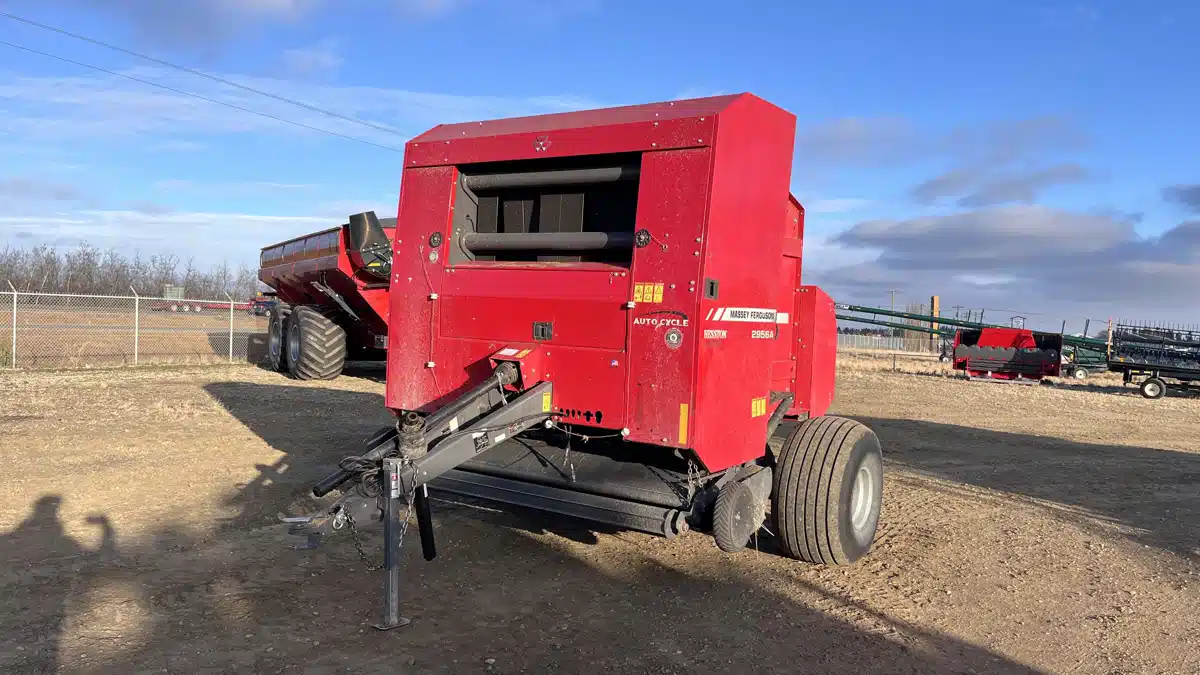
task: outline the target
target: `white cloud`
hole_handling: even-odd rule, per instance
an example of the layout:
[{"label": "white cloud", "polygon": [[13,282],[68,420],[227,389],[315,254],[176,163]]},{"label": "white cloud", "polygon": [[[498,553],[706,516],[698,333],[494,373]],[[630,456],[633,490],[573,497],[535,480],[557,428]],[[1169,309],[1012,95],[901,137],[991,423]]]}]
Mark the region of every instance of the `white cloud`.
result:
[{"label": "white cloud", "polygon": [[307,76],[331,74],[339,70],[345,61],[340,55],[337,42],[332,39],[326,39],[315,45],[305,48],[300,48],[285,50],[282,56],[285,67],[290,73],[301,76]]},{"label": "white cloud", "polygon": [[[25,76],[0,73],[0,104],[9,113],[0,119],[0,132],[33,141],[65,141],[153,134],[159,143],[174,135],[185,135],[194,142],[198,136],[247,133],[316,136],[321,134],[272,119],[110,75],[88,76]],[[601,105],[593,101],[567,95],[546,95],[526,97],[489,97],[422,92],[381,87],[308,84],[270,78],[229,75],[221,76],[247,86],[392,129],[398,133],[388,133],[182,73],[158,68],[135,68],[123,73],[229,104],[341,134],[353,136],[399,148],[409,138],[438,124],[563,111]]]}]

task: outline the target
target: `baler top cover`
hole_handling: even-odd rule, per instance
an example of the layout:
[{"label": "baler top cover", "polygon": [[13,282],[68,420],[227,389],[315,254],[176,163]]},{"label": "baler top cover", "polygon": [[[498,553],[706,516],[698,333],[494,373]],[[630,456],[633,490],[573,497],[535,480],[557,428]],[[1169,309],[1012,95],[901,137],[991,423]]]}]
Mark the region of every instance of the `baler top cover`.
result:
[{"label": "baler top cover", "polygon": [[552,408],[562,423],[620,431],[630,440],[693,450],[711,472],[763,455],[768,411],[784,400],[791,414],[823,415],[832,400],[836,335],[832,301],[817,288],[800,285],[804,210],[789,192],[796,116],[753,95],[727,96],[436,127],[407,144],[393,257],[386,403],[393,411],[434,411],[489,375],[499,359],[519,362],[523,387],[553,382]]}]

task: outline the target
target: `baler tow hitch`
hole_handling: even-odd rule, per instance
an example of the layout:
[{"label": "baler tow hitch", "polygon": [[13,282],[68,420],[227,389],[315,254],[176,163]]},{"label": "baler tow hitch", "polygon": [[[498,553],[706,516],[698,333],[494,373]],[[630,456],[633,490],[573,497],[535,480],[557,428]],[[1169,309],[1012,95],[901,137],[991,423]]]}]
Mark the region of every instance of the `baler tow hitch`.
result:
[{"label": "baler tow hitch", "polygon": [[404,413],[399,423],[376,434],[366,443],[370,449],[361,455],[344,459],[337,470],[312,487],[313,496],[322,497],[357,478],[357,489],[348,491],[320,515],[282,519],[292,525],[290,533],[307,536],[306,548],[315,548],[325,535],[358,522],[384,520],[385,619],[375,627],[383,631],[410,623],[399,615],[399,598],[401,549],[410,511],[415,511],[424,557],[431,561],[436,555],[427,484],[442,475],[506,439],[551,420],[552,383],[543,381],[517,393],[505,394],[505,387],[518,384],[521,375],[516,362],[502,361],[492,375],[449,404],[424,417],[415,412]]}]

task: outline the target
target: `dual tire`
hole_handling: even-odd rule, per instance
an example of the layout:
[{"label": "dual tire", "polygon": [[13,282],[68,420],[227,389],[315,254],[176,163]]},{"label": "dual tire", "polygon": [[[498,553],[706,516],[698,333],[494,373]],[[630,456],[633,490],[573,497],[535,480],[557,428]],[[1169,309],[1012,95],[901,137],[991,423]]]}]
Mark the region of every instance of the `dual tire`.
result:
[{"label": "dual tire", "polygon": [[305,380],[322,380],[335,379],[342,371],[347,355],[346,332],[331,319],[331,313],[309,305],[291,306],[280,304],[273,307],[269,315],[267,361],[269,367],[278,372],[286,372],[296,379]]}]

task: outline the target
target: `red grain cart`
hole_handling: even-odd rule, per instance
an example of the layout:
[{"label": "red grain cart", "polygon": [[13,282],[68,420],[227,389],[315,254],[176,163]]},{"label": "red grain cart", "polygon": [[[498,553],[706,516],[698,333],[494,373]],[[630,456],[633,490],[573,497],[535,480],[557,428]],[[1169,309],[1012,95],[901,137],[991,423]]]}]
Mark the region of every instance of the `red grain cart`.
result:
[{"label": "red grain cart", "polygon": [[1033,384],[1048,376],[1059,376],[1062,364],[1062,335],[1038,333],[1025,329],[995,327],[979,329],[964,329],[956,332],[953,350],[954,368],[966,372],[967,378]]},{"label": "red grain cart", "polygon": [[857,421],[825,415],[834,395],[836,333],[833,301],[820,289],[800,283],[805,210],[789,193],[796,117],[758,97],[739,95],[436,127],[406,146],[392,273],[386,404],[398,419],[312,490],[318,498],[347,485],[332,507],[295,525],[314,544],[331,531],[376,518],[384,520],[386,601],[383,629],[403,625],[398,603],[400,546],[409,507],[415,511],[426,559],[436,556],[428,492],[433,490],[574,516],[610,526],[673,537],[696,527],[711,531],[720,550],[743,550],[767,519],[783,554],[814,563],[849,564],[867,553],[874,537],[882,500],[883,468],[878,437]]},{"label": "red grain cart", "polygon": [[379,220],[372,211],[351,216],[346,224],[263,248],[260,257],[259,279],[273,290],[278,301],[269,311],[268,363],[273,369],[287,372],[299,379],[331,379],[340,375],[346,360],[383,360],[387,346],[389,273],[391,266],[391,244],[395,218]]}]

